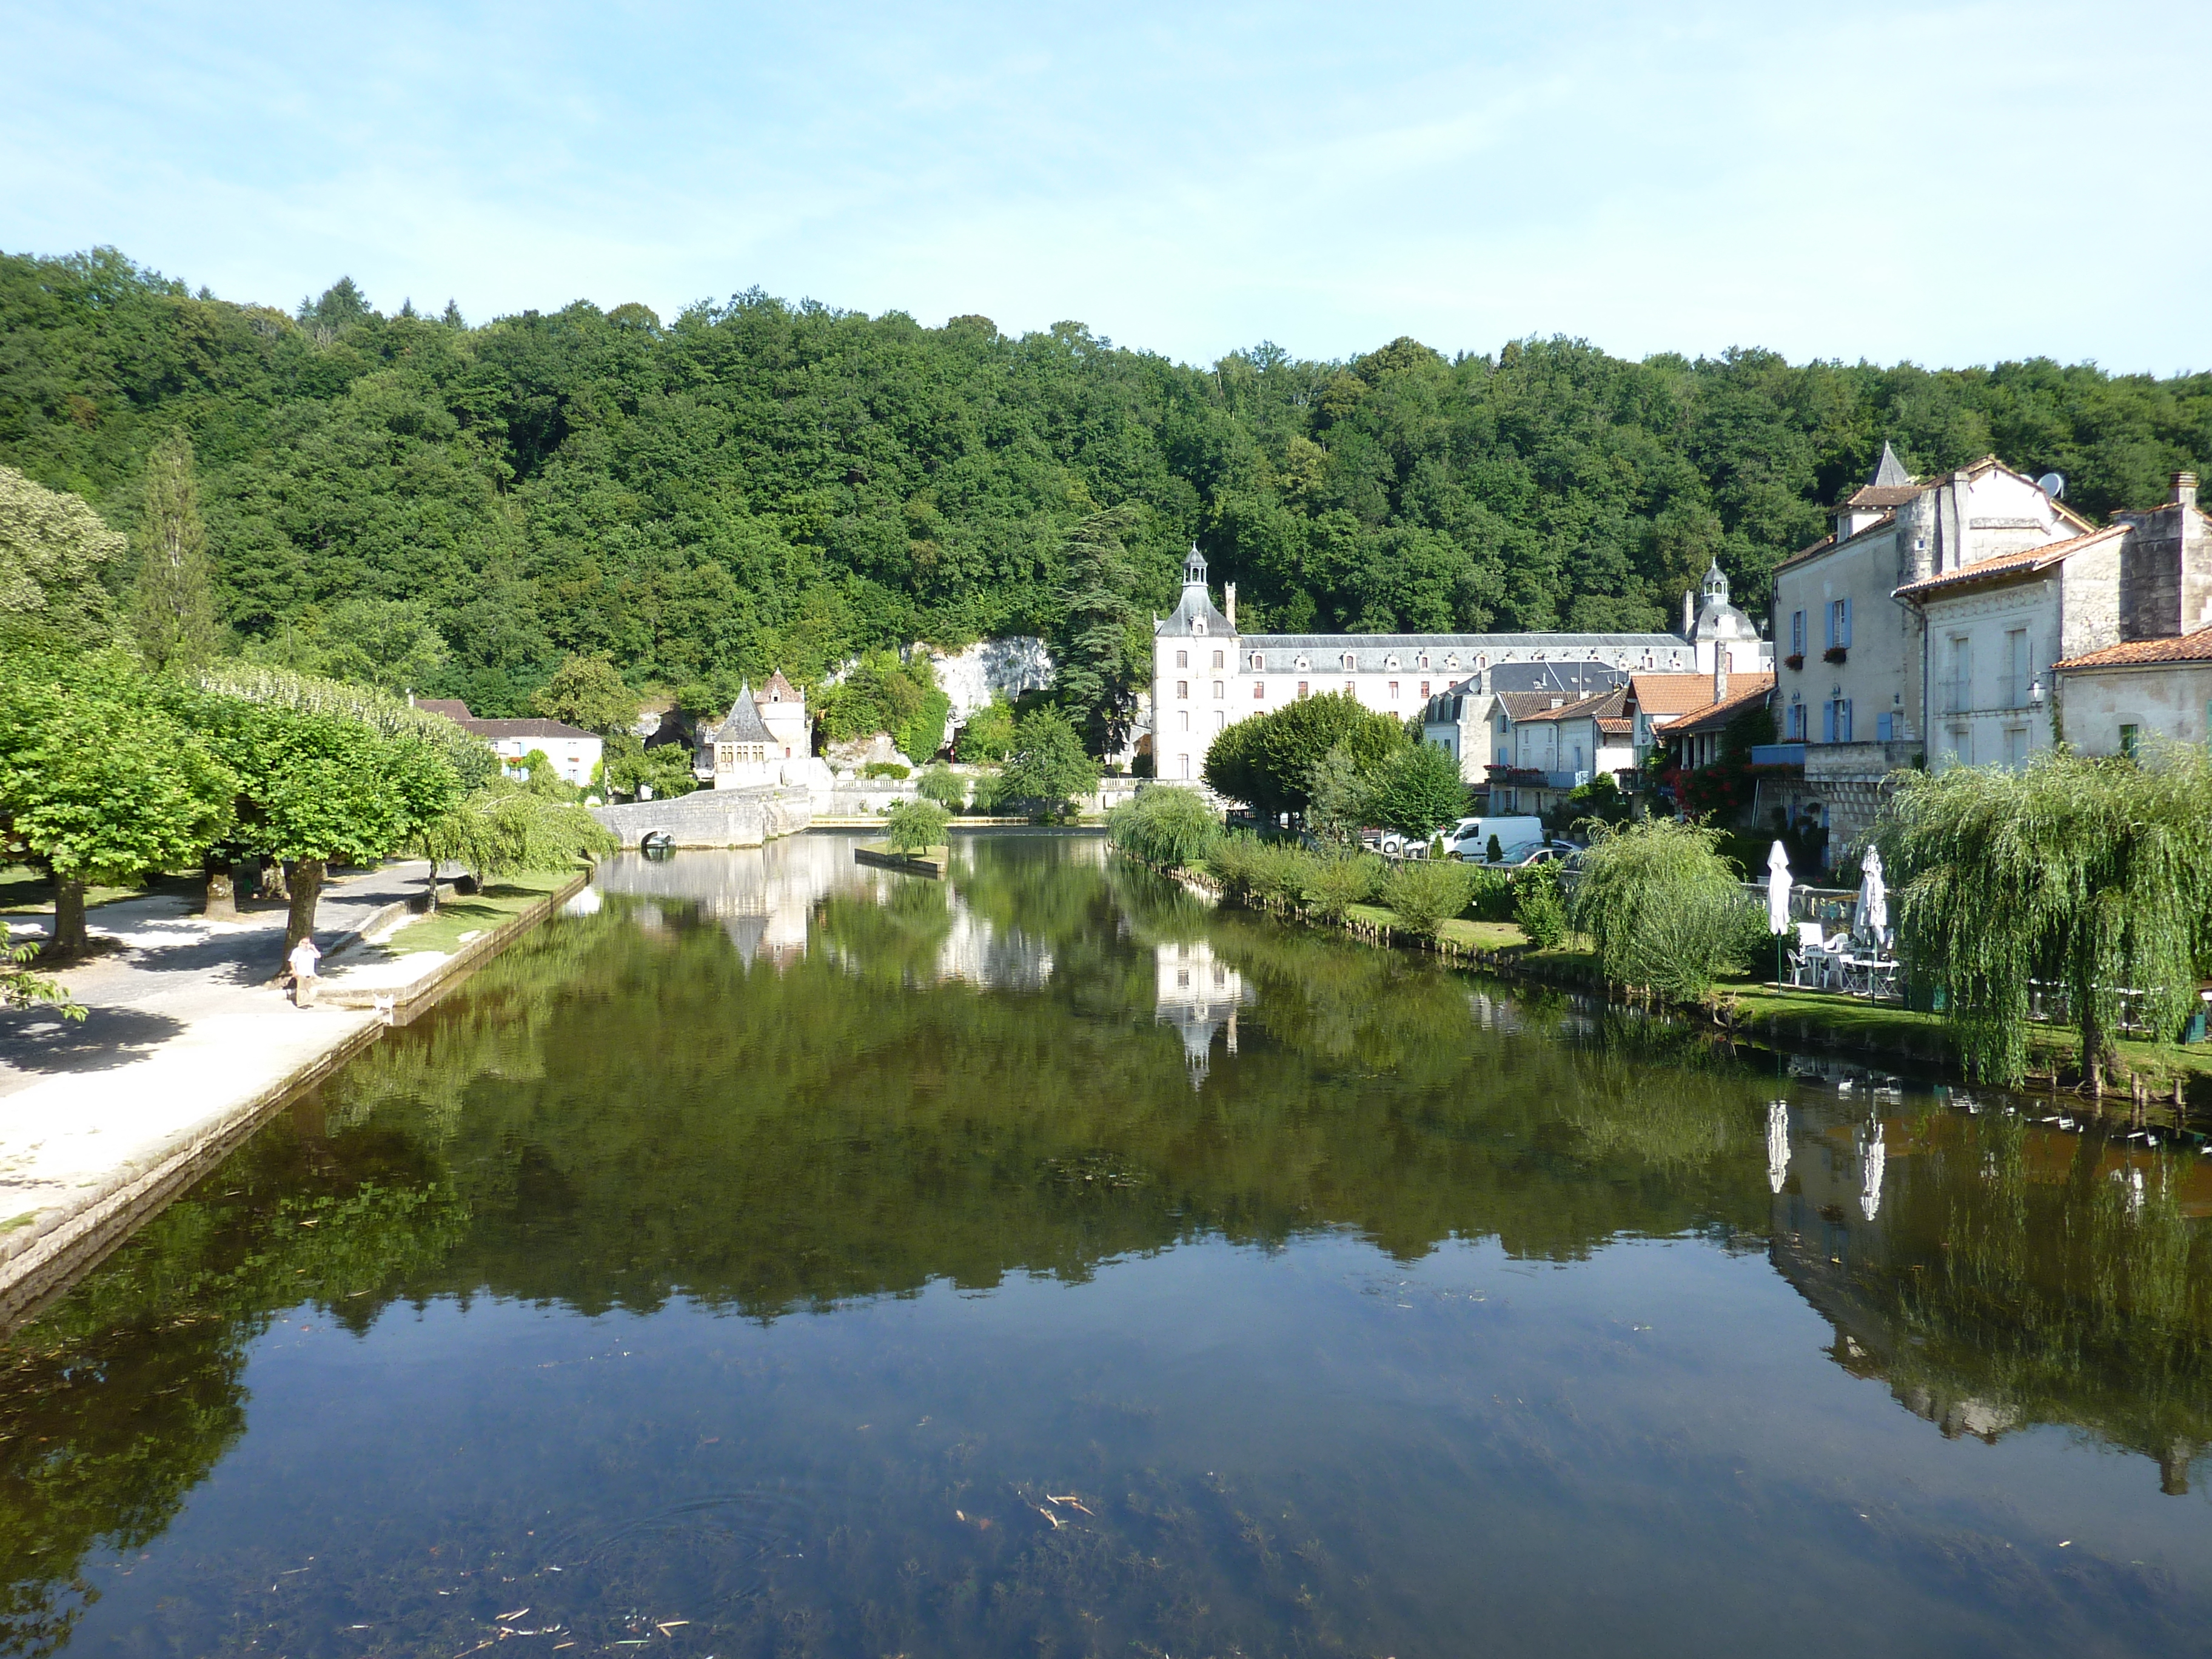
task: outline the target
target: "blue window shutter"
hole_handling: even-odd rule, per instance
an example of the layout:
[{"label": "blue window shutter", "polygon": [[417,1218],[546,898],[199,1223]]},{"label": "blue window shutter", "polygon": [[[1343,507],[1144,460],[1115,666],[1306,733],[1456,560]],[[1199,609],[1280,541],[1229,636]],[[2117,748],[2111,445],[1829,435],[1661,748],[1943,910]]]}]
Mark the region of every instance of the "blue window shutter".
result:
[{"label": "blue window shutter", "polygon": [[1837,704],[1832,701],[1823,704],[1823,730],[1822,741],[1826,743],[1836,742]]},{"label": "blue window shutter", "polygon": [[1852,602],[1850,599],[1843,599],[1841,636],[1838,643],[1848,647],[1851,641]]},{"label": "blue window shutter", "polygon": [[1828,647],[1836,646],[1836,610],[1832,603],[1824,608],[1826,643]]},{"label": "blue window shutter", "polygon": [[1888,713],[1883,713],[1877,716],[1877,738],[1886,743],[1893,739],[1893,717]]},{"label": "blue window shutter", "polygon": [[1844,699],[1838,702],[1838,741],[1847,744],[1852,742],[1852,707],[1850,700]]}]

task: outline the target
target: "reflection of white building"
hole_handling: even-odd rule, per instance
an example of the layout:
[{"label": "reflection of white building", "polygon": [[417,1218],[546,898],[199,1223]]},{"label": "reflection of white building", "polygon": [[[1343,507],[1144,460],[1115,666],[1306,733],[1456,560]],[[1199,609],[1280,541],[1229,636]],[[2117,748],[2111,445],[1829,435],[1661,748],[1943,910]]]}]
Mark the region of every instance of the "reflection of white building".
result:
[{"label": "reflection of white building", "polygon": [[1214,1033],[1225,1028],[1227,1052],[1232,1055],[1237,1052],[1237,1014],[1239,1007],[1253,998],[1238,970],[1215,957],[1209,941],[1194,940],[1156,945],[1156,1023],[1174,1024],[1181,1030],[1193,1087],[1196,1090],[1207,1077]]},{"label": "reflection of white building", "polygon": [[989,918],[979,915],[961,900],[956,889],[950,896],[952,927],[939,952],[937,974],[940,981],[958,981],[1000,990],[1040,991],[1050,979],[1054,960],[1044,944],[1016,930],[999,927]]}]

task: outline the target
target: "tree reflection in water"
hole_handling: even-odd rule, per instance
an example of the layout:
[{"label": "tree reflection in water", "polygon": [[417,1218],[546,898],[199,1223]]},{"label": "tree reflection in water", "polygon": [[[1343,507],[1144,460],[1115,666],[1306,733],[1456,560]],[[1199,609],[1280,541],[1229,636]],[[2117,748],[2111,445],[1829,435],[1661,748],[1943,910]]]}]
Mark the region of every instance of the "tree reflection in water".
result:
[{"label": "tree reflection in water", "polygon": [[980,1290],[1027,1273],[1080,1283],[1107,1264],[1206,1237],[1265,1246],[1344,1231],[1411,1264],[1451,1240],[1493,1240],[1515,1259],[1573,1263],[1619,1239],[1701,1237],[1736,1253],[1759,1249],[1835,1327],[1834,1359],[1953,1434],[2063,1423],[2155,1461],[2170,1492],[2208,1442],[2208,1308],[2198,1170],[1921,1096],[1870,1118],[1863,1095],[1771,1075],[1687,1031],[1540,997],[1204,903],[1073,838],[969,843],[943,884],[853,867],[845,842],[817,836],[757,854],[616,866],[602,909],[536,932],[422,1021],[385,1040],[268,1127],[8,1344],[0,1403],[0,1542],[8,1650],[56,1650],[96,1593],[82,1569],[95,1554],[143,1550],[244,1432],[248,1349],[290,1310],[367,1332],[387,1307],[491,1297],[593,1315],[690,1303],[765,1322],[945,1283]]}]

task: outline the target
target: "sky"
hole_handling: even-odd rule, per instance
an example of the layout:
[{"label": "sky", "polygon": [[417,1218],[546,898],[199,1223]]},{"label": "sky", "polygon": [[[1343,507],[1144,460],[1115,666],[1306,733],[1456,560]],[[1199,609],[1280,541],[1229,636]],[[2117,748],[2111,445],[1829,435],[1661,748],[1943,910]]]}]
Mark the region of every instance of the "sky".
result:
[{"label": "sky", "polygon": [[51,255],[103,245],[225,298],[290,306],[350,274],[380,309],[458,303],[471,321],[581,300],[676,312],[749,289],[930,324],[980,313],[1013,335],[1073,319],[1115,342],[1200,364],[1268,339],[1301,357],[1342,358],[1408,334],[1448,354],[1565,334],[1629,357],[1763,346],[1789,356],[1954,366],[2039,355],[2160,374],[2212,366],[2212,217],[2201,210],[2203,76],[2212,61],[2212,5],[2189,3],[1496,5],[723,5],[163,6],[0,1],[0,249]]}]

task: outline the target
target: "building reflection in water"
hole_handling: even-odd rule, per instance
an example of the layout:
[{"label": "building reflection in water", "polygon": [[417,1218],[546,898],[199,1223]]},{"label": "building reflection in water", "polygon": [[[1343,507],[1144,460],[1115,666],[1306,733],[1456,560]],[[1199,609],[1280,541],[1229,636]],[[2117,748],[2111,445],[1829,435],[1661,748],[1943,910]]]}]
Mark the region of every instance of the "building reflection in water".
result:
[{"label": "building reflection in water", "polygon": [[[779,972],[805,958],[815,937],[817,907],[833,896],[883,904],[902,895],[902,885],[927,879],[859,865],[853,859],[853,838],[804,834],[773,842],[763,848],[679,853],[659,860],[626,854],[603,865],[596,885],[605,892],[659,901],[634,908],[633,918],[642,929],[658,930],[668,923],[662,907],[680,903],[697,919],[720,926],[748,967],[765,963]],[[945,900],[946,931],[936,953],[934,977],[939,982],[962,981],[995,989],[1035,992],[1051,980],[1054,957],[1042,940],[981,914],[961,890],[962,860],[956,858],[954,873],[937,890]]]},{"label": "building reflection in water", "polygon": [[1183,1038],[1187,1066],[1194,1091],[1201,1087],[1209,1073],[1213,1038],[1217,1030],[1225,1030],[1226,1051],[1233,1056],[1237,1051],[1237,1012],[1253,996],[1238,969],[1216,957],[1211,944],[1203,939],[1160,944],[1155,946],[1156,982],[1155,1022],[1177,1026]]}]

